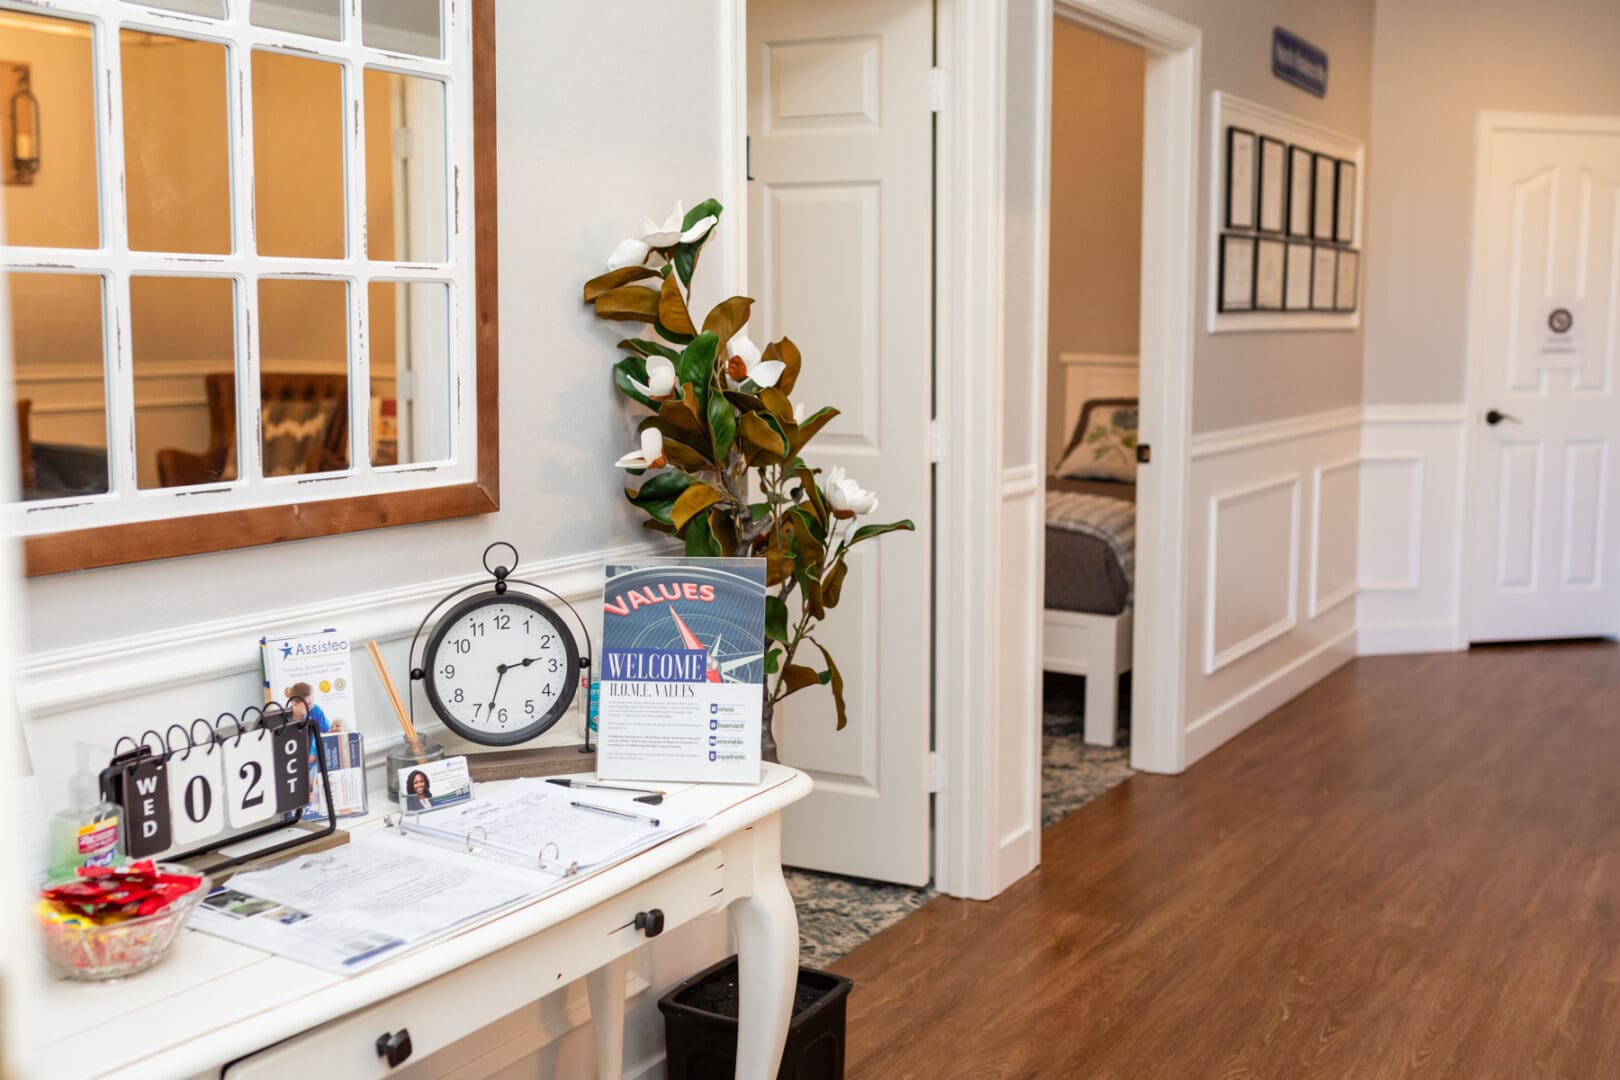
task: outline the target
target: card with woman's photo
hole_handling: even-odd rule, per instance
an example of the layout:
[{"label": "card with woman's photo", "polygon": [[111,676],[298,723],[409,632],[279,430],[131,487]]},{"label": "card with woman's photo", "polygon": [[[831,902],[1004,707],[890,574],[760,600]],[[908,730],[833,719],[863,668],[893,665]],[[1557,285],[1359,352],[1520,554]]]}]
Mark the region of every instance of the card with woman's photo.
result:
[{"label": "card with woman's photo", "polygon": [[470,800],[472,796],[472,784],[465,756],[458,756],[418,765],[409,765],[401,768],[399,776],[399,796],[401,809],[408,812],[418,812],[438,809]]}]

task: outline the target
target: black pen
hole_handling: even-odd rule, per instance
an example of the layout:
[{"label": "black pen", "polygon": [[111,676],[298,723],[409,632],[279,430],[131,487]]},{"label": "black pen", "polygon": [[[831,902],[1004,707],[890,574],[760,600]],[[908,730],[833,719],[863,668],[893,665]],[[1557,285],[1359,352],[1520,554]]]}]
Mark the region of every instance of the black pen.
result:
[{"label": "black pen", "polygon": [[640,793],[633,801],[653,805],[661,804],[665,793],[657,790],[618,786],[571,778],[547,778],[547,782],[574,789],[594,789],[632,793]]},{"label": "black pen", "polygon": [[570,805],[574,808],[627,820],[635,821],[657,827],[661,824],[659,819],[647,817],[638,814],[581,802],[573,801]]}]

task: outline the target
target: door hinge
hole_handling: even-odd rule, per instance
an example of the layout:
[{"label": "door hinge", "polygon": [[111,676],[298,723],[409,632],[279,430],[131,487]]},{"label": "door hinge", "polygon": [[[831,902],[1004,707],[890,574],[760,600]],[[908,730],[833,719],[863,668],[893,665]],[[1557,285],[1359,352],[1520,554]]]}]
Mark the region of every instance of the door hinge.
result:
[{"label": "door hinge", "polygon": [[943,768],[939,753],[931,750],[928,757],[928,790],[930,794],[941,792],[944,788],[944,779]]},{"label": "door hinge", "polygon": [[950,90],[948,70],[940,67],[932,67],[930,71],[930,104],[932,112],[937,113],[944,111],[948,107]]},{"label": "door hinge", "polygon": [[752,181],[755,179],[751,170],[751,136],[745,134],[745,181]]},{"label": "door hinge", "polygon": [[1147,443],[1139,443],[1136,449],[1136,459],[1139,464],[1147,464],[1151,463],[1151,445]]},{"label": "door hinge", "polygon": [[930,442],[929,459],[931,463],[940,463],[946,460],[949,447],[947,432],[945,424],[937,418],[930,421]]}]

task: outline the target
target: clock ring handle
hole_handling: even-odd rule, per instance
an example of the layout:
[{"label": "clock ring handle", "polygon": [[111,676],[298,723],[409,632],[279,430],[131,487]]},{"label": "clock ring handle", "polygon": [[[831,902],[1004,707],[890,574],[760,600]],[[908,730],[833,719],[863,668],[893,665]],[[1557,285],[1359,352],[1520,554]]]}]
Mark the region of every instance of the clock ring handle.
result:
[{"label": "clock ring handle", "polygon": [[[490,544],[485,550],[482,557],[482,563],[487,572],[497,579],[497,583],[504,581],[509,574],[516,569],[519,561],[519,553],[513,544],[505,541],[497,541]],[[509,566],[504,566],[498,563],[493,568],[490,564],[490,554],[498,548],[506,548],[511,552],[512,558]]]}]

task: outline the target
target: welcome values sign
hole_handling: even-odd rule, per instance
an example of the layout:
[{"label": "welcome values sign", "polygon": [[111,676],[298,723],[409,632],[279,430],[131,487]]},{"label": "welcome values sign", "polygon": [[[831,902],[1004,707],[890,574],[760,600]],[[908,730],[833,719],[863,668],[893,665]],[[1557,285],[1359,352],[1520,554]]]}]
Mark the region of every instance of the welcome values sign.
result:
[{"label": "welcome values sign", "polygon": [[1272,69],[1275,76],[1318,97],[1325,97],[1328,71],[1328,57],[1326,51],[1280,27],[1274,27],[1272,50]]}]

